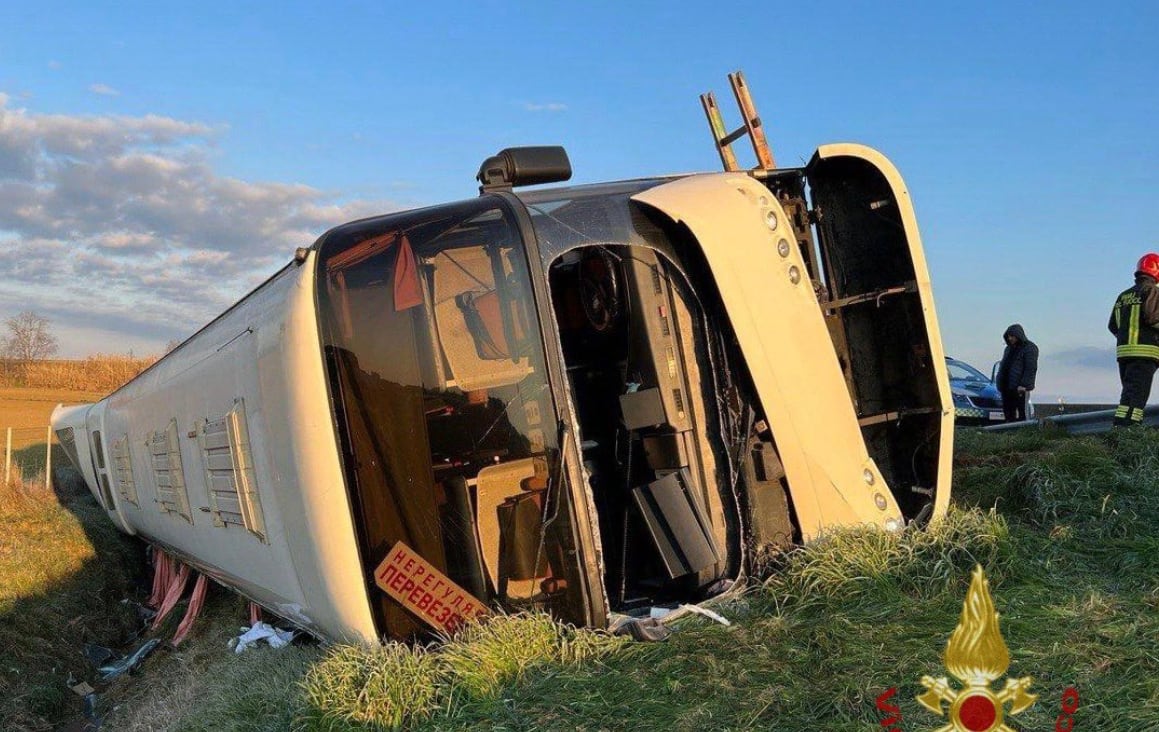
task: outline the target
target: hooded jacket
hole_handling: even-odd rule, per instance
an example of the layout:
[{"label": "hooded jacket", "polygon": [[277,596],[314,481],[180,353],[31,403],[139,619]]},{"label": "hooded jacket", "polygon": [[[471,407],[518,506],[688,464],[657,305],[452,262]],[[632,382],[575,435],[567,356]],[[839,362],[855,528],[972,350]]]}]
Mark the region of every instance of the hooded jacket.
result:
[{"label": "hooded jacket", "polygon": [[1016,339],[1013,345],[1007,344],[996,376],[996,385],[1001,392],[1014,392],[1020,386],[1029,391],[1034,390],[1037,372],[1038,350],[1037,346],[1027,338],[1023,327],[1019,324],[1013,324],[1003,333],[1003,340],[1012,335]]}]

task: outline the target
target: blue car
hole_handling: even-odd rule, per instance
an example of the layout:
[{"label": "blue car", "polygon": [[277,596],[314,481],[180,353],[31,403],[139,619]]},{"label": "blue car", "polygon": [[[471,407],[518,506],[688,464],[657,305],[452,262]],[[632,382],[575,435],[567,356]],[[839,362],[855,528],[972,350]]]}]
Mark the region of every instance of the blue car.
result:
[{"label": "blue car", "polygon": [[[989,423],[999,423],[1004,421],[1001,395],[992,378],[974,367],[962,361],[948,357],[946,361],[955,413],[955,423],[959,425],[975,425]],[[1028,418],[1033,415],[1033,407],[1027,403]]]}]

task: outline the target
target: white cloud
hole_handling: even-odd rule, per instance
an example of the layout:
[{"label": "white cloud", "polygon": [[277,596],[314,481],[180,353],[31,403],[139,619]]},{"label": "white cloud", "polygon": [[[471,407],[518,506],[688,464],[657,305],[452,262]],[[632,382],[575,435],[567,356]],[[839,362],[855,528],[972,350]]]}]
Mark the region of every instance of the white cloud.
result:
[{"label": "white cloud", "polygon": [[528,102],[523,104],[524,110],[535,112],[541,111],[554,112],[560,112],[565,111],[569,108],[566,104],[557,102],[533,103]]},{"label": "white cloud", "polygon": [[63,68],[63,64],[56,60],[51,60],[47,63],[47,67],[51,70],[58,70]]},{"label": "white cloud", "polygon": [[1115,347],[1112,345],[1103,347],[1087,346],[1073,348],[1051,354],[1048,356],[1061,366],[1118,372]]},{"label": "white cloud", "polygon": [[[124,335],[127,342],[153,338],[158,344],[193,332],[290,259],[295,248],[309,245],[326,229],[344,222],[393,209],[384,202],[359,201],[339,202],[323,191],[298,183],[244,181],[219,175],[212,167],[210,152],[221,128],[154,115],[140,117],[43,115],[10,106],[12,98],[0,93],[0,232],[4,237],[0,271],[0,315],[30,308],[50,316],[62,333],[81,333],[90,327]],[[80,353],[62,340],[62,351],[76,355]]]},{"label": "white cloud", "polygon": [[116,96],[120,94],[119,91],[105,84],[99,83],[95,83],[89,86],[89,91],[99,95],[112,96]]}]

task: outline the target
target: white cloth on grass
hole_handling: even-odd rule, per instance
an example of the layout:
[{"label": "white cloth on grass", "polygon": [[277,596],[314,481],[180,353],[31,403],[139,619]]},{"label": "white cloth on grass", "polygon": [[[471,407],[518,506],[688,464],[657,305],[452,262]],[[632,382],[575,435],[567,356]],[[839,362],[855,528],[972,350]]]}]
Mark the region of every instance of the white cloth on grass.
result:
[{"label": "white cloth on grass", "polygon": [[234,648],[235,652],[240,654],[248,647],[257,645],[264,639],[272,648],[280,648],[289,644],[296,634],[292,631],[279,629],[259,620],[250,628],[241,628],[244,632],[238,637],[230,640],[229,647]]}]

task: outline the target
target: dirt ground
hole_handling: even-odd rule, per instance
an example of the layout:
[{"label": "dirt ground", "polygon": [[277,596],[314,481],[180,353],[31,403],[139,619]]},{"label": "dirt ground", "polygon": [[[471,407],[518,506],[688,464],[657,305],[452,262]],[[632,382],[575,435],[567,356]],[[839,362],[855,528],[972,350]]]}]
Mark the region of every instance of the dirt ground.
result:
[{"label": "dirt ground", "polygon": [[13,428],[13,449],[17,450],[36,444],[44,444],[51,413],[57,404],[77,404],[96,401],[103,397],[105,393],[57,389],[0,387],[0,452],[4,449],[4,442],[7,428]]}]

